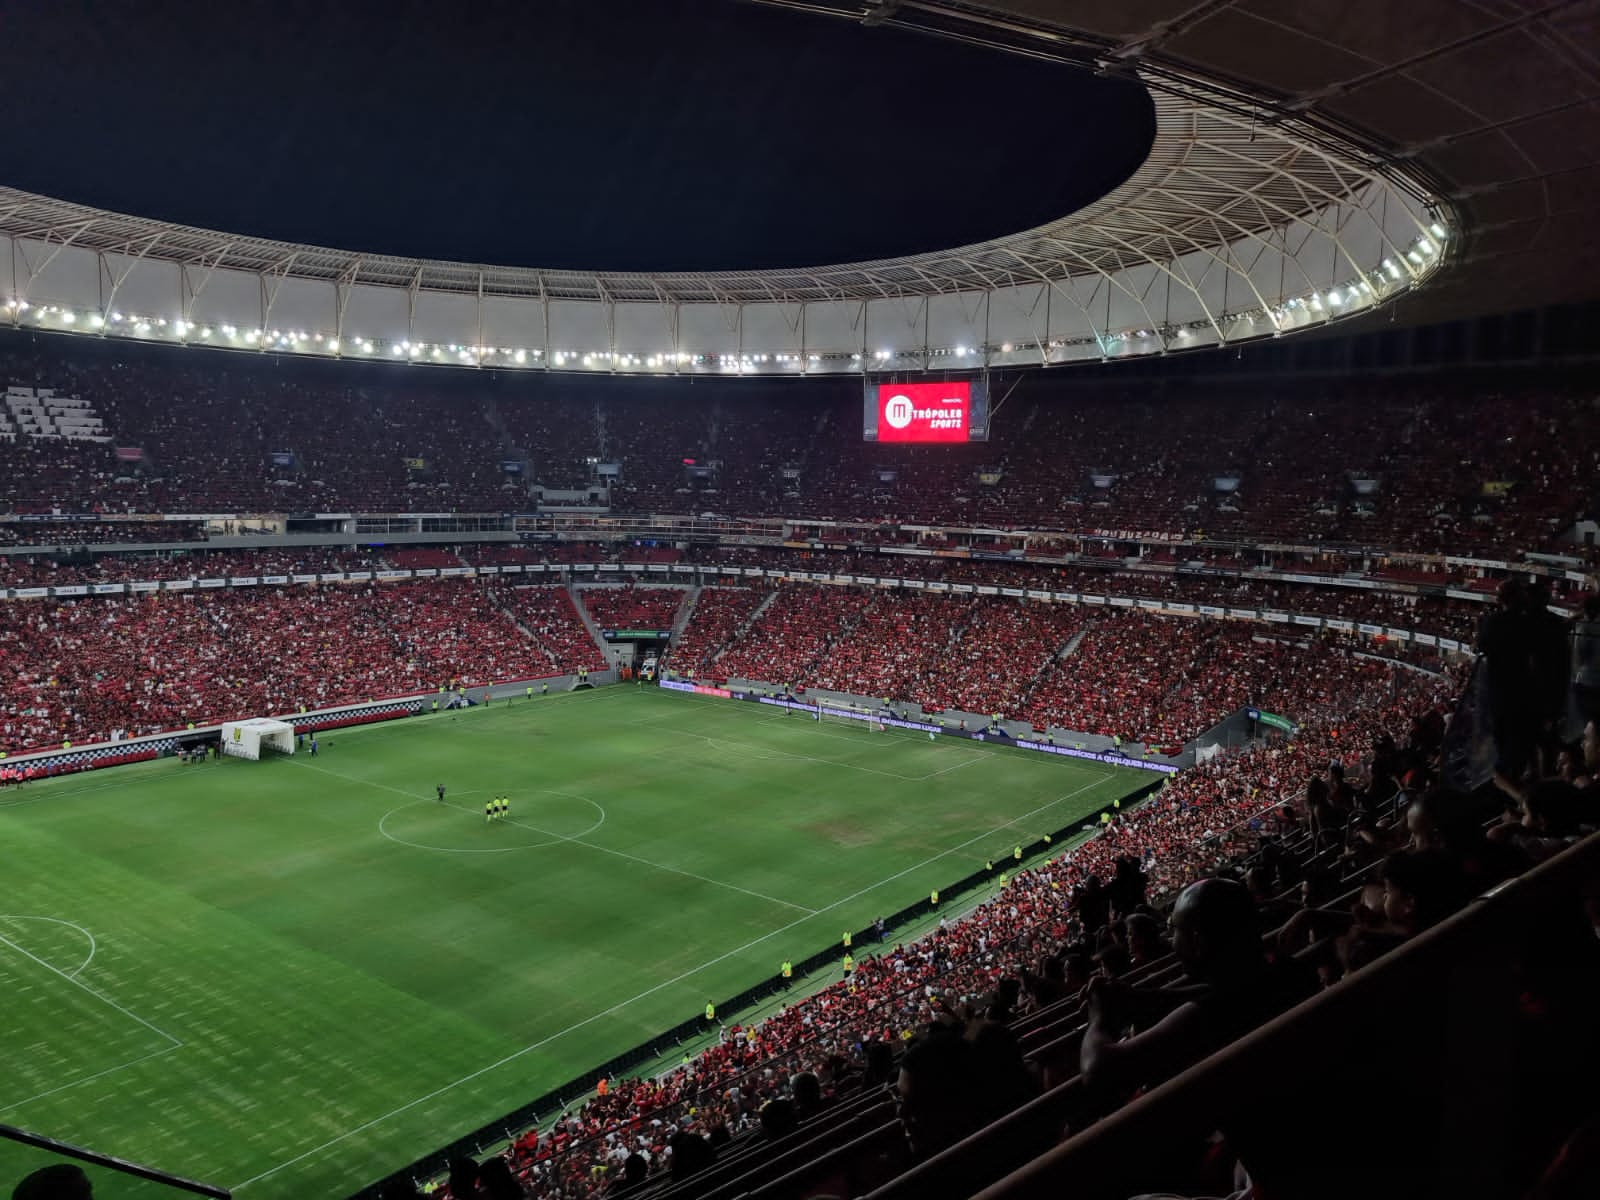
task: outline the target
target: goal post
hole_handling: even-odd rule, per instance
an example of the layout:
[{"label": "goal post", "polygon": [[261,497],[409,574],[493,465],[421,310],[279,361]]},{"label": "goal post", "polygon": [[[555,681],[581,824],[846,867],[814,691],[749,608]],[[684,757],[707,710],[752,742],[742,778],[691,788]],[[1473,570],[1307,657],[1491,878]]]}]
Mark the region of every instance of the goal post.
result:
[{"label": "goal post", "polygon": [[264,718],[224,722],[221,731],[222,752],[227,755],[258,761],[264,748],[293,755],[295,746],[293,726],[287,722]]}]

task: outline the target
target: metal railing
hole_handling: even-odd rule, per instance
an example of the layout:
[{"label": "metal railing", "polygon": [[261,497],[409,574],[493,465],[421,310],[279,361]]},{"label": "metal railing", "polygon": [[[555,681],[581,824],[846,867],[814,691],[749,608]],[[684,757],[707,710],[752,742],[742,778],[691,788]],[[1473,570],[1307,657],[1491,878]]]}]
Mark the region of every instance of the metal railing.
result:
[{"label": "metal railing", "polygon": [[[1436,1112],[1404,1114],[1406,1124],[1424,1116],[1433,1135],[1398,1138],[1380,1125],[1333,1138],[1310,1116],[1275,1130],[1277,1158],[1298,1158],[1314,1173],[1324,1165],[1329,1186],[1352,1169],[1366,1172],[1365,1196],[1399,1194],[1390,1183],[1426,1181],[1429,1194],[1468,1200],[1500,1200],[1515,1193],[1517,1106],[1512,1049],[1519,999],[1510,963],[1530,934],[1577,915],[1582,887],[1600,877],[1599,833],[1478,898],[1469,907],[1332,987],[1228,1046],[976,1193],[978,1200],[1122,1197],[1143,1185],[1129,1178],[1153,1152],[1189,1138],[1202,1138],[1240,1113],[1241,1098],[1293,1105],[1288,1093],[1306,1094],[1358,1067],[1371,1068],[1366,1083],[1375,1098],[1398,1081],[1426,1079],[1439,1098]],[[1352,1063],[1353,1031],[1386,1026],[1391,1034],[1382,1054],[1365,1053]],[[1287,1189],[1256,1178],[1266,1195],[1332,1195],[1304,1182]]]},{"label": "metal railing", "polygon": [[[226,1189],[8,1125],[0,1124],[0,1141],[43,1153],[39,1155],[22,1154],[5,1156],[10,1165],[5,1169],[17,1178],[0,1178],[0,1190],[9,1194],[9,1189],[34,1170],[51,1165],[55,1159],[69,1159],[111,1172],[120,1177],[143,1180],[155,1186],[143,1190],[143,1194],[157,1195],[178,1192],[224,1200],[231,1200],[232,1193]],[[103,1194],[120,1197],[127,1195],[126,1191],[106,1192],[101,1188]]]}]

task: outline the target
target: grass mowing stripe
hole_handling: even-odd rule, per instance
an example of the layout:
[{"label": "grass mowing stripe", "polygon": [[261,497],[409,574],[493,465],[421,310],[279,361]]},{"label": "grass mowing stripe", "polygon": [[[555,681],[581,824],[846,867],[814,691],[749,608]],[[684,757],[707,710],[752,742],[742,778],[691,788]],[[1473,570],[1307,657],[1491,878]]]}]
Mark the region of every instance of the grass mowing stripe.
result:
[{"label": "grass mowing stripe", "polygon": [[44,960],[5,936],[0,934],[0,943],[11,948],[71,984],[171,1043],[173,1049],[183,1046],[182,1040],[163,1030],[100,993],[86,984]]},{"label": "grass mowing stripe", "polygon": [[[250,1200],[344,1195],[775,973],[782,958],[801,958],[1033,837],[1065,826],[1146,780],[1142,772],[1088,767],[994,745],[983,748],[778,717],[764,707],[627,687],[429,715],[323,735],[315,764],[300,756],[181,767],[169,759],[35,784],[0,812],[10,863],[7,908],[92,928],[100,950],[80,979],[185,1041],[184,1051],[143,1061],[151,1037],[73,988],[72,1025],[62,1024],[60,981],[0,948],[19,985],[3,1015],[5,1042],[23,1049],[13,1087],[48,1094],[5,1107],[3,1118],[199,1178],[247,1180]],[[65,927],[9,925],[0,930],[68,974],[87,951]],[[455,800],[473,793],[511,795],[517,824],[474,820],[433,800],[435,782]],[[0,1146],[0,1178],[19,1167]]]},{"label": "grass mowing stripe", "polygon": [[[725,953],[673,979],[662,982],[636,996],[611,1007],[502,1059],[343,1134],[305,1153],[233,1186],[229,1190],[237,1191],[267,1178],[286,1168],[312,1157],[450,1090],[480,1077],[593,1022],[618,1011],[661,990],[810,920],[809,915],[765,935],[742,947]],[[960,844],[814,912],[811,916],[821,915],[960,850],[982,839],[1095,787],[1115,776],[1107,774],[1034,810]]]},{"label": "grass mowing stripe", "polygon": [[[509,818],[498,818],[500,823],[531,831],[567,844],[580,846],[667,872],[680,875],[757,898],[781,906],[813,914],[818,910],[736,885],[585,841]],[[354,784],[380,788],[421,801],[428,799],[387,785],[344,775],[310,763],[298,763],[302,767],[338,777]],[[446,801],[444,806],[461,812],[475,815],[475,811]],[[457,791],[458,795],[475,793]]]}]

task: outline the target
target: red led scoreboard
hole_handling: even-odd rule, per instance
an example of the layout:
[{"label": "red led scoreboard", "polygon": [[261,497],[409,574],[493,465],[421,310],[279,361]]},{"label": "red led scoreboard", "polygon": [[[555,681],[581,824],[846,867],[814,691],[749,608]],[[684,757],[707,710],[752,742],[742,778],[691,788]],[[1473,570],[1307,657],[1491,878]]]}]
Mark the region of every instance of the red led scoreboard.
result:
[{"label": "red led scoreboard", "polygon": [[866,387],[864,405],[864,440],[889,443],[943,443],[987,440],[987,390],[981,381],[956,380],[941,382],[894,383],[869,383]]}]

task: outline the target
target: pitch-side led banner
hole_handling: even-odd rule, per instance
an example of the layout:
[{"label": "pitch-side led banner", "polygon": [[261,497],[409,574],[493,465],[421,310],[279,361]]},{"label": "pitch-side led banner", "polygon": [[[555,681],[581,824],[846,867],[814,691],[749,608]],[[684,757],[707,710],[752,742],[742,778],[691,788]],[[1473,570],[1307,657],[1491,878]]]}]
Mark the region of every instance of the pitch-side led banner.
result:
[{"label": "pitch-side led banner", "polygon": [[967,442],[970,436],[971,400],[971,384],[965,380],[937,383],[881,384],[877,386],[878,419],[877,438],[878,442]]}]

